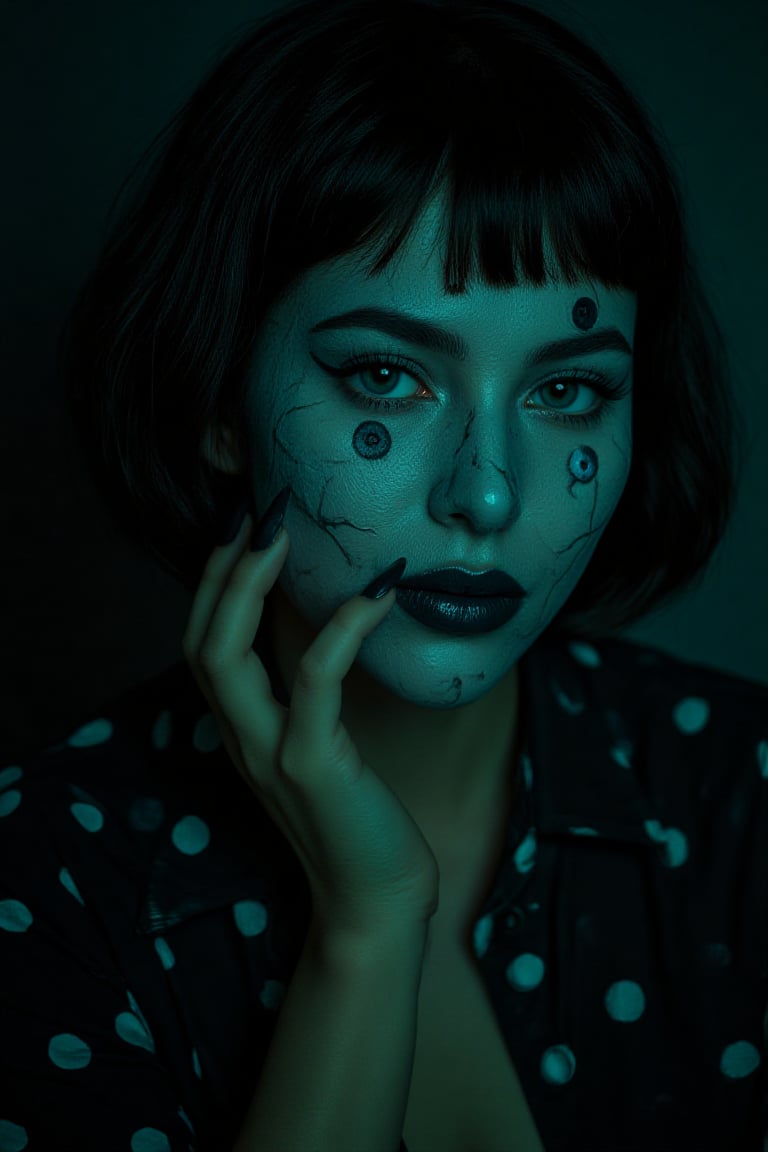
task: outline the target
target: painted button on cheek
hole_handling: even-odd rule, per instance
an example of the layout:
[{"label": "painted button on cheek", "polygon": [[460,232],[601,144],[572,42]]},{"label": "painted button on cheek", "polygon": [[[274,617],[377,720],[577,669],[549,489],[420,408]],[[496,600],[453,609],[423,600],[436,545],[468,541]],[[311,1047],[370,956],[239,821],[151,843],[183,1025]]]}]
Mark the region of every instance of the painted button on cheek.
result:
[{"label": "painted button on cheek", "polygon": [[568,465],[571,475],[579,482],[586,483],[590,481],[596,476],[598,468],[598,458],[596,453],[590,446],[582,446],[575,449],[569,458]]},{"label": "painted button on cheek", "polygon": [[387,429],[380,421],[364,421],[355,430],[353,434],[353,447],[358,454],[365,459],[379,459],[387,455],[391,446],[391,437]]}]

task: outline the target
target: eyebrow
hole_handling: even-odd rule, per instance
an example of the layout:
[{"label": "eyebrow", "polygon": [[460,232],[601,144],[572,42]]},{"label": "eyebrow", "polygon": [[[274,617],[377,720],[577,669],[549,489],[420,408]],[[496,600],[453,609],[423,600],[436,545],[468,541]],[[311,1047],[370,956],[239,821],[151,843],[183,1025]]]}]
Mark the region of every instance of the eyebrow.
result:
[{"label": "eyebrow", "polygon": [[[332,329],[363,328],[379,330],[410,343],[417,344],[460,361],[468,360],[470,354],[468,345],[460,336],[429,321],[395,310],[378,307],[367,307],[355,309],[326,318],[311,328],[310,334]],[[622,333],[614,326],[576,337],[572,336],[546,343],[529,353],[524,362],[526,368],[561,359],[583,356],[609,350],[632,356],[632,349]]]}]

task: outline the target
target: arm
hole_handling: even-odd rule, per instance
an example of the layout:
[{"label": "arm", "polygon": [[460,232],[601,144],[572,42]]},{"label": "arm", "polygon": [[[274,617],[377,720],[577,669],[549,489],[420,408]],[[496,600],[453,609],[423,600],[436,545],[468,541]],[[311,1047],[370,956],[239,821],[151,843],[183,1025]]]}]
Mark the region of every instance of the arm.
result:
[{"label": "arm", "polygon": [[419,986],[429,923],[413,921],[392,930],[386,939],[357,944],[326,936],[311,928],[283,1003],[256,1091],[232,1152],[398,1152],[408,1099],[415,1045]]}]

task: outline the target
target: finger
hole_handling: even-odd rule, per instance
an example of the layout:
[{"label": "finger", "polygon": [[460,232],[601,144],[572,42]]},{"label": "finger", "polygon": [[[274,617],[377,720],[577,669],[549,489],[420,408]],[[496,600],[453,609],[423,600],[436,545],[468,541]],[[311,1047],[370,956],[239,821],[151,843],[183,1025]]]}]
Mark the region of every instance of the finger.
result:
[{"label": "finger", "polygon": [[[383,619],[395,602],[396,592],[393,588],[377,601],[357,596],[341,605],[305,652],[297,668],[291,696],[291,706],[283,742],[282,763],[285,770],[302,772],[312,766],[307,758],[307,750],[322,749],[333,751],[335,737],[340,725],[342,698],[342,681],[352,666],[363,640]],[[312,764],[317,764],[321,757],[314,757]]]},{"label": "finger", "polygon": [[228,544],[214,548],[209,557],[196,590],[185,630],[182,639],[182,649],[187,660],[196,663],[202,642],[223,590],[242,554],[246,543],[250,539],[253,523],[251,514],[247,514],[235,538]]},{"label": "finger", "polygon": [[249,770],[258,763],[273,764],[278,750],[288,711],[274,697],[269,676],[253,646],[263,614],[265,597],[274,585],[288,552],[290,538],[284,526],[271,547],[259,552],[246,551],[232,568],[201,642],[198,659],[219,707],[236,734]]},{"label": "finger", "polygon": [[210,622],[221,597],[222,592],[250,537],[253,522],[251,514],[247,513],[233,539],[213,550],[207,562],[196,590],[187,624],[182,639],[182,650],[198,687],[208,703],[223,741],[238,770],[243,774],[243,766],[237,751],[238,742],[232,728],[218,703],[205,670],[200,663],[200,650]]}]

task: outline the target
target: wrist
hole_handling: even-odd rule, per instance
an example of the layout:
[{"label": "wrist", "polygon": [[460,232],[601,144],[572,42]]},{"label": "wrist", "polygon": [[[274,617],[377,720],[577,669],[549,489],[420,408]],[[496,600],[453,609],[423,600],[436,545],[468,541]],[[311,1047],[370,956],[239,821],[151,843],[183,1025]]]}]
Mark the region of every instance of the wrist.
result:
[{"label": "wrist", "polygon": [[429,920],[413,919],[399,920],[395,923],[364,929],[352,929],[345,926],[327,924],[318,920],[311,921],[306,943],[320,963],[333,968],[354,969],[375,968],[382,965],[386,966],[395,960],[400,964],[409,954],[420,963],[425,953],[429,929]]}]

